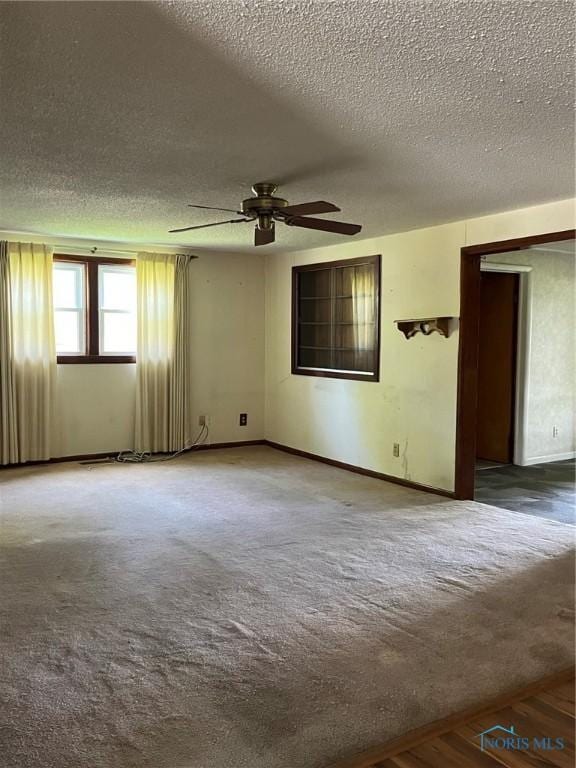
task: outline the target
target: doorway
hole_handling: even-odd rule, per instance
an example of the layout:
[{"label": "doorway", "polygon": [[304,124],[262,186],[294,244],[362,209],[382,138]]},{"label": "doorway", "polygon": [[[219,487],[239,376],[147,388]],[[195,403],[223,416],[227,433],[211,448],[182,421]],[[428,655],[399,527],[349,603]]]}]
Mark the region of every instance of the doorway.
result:
[{"label": "doorway", "polygon": [[[474,499],[478,436],[477,409],[479,389],[479,372],[482,301],[481,287],[482,275],[481,266],[483,258],[492,255],[524,250],[535,246],[557,243],[575,239],[576,230],[571,229],[547,234],[464,247],[461,252],[461,269],[460,286],[461,292],[457,423],[455,497],[461,499]],[[520,416],[517,407],[513,417],[517,427]],[[522,302],[522,290],[520,290],[520,302]]]},{"label": "doorway", "polygon": [[476,455],[477,464],[512,464],[514,459],[515,405],[519,295],[519,276],[513,273],[482,271],[480,283],[480,302],[478,368],[478,396],[476,422],[476,432],[477,436]]}]

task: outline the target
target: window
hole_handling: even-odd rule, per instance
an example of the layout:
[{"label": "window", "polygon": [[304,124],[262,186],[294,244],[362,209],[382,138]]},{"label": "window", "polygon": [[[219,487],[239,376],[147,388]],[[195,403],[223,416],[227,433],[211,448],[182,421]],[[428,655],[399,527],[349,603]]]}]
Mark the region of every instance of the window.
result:
[{"label": "window", "polygon": [[380,256],[293,267],[293,306],[292,373],[305,375],[377,381],[379,373],[379,327]]},{"label": "window", "polygon": [[86,313],[85,290],[85,274],[84,265],[73,263],[54,264],[53,271],[53,296],[55,311],[55,322],[56,350],[58,355],[86,355]]},{"label": "window", "polygon": [[99,265],[98,270],[99,291],[99,349],[101,355],[134,355],[136,344],[136,296],[135,269],[131,266]]},{"label": "window", "polygon": [[133,262],[126,260],[101,259],[61,256],[55,256],[53,267],[53,286],[55,321],[56,347],[59,363],[97,363],[134,362],[136,350],[136,276]]}]

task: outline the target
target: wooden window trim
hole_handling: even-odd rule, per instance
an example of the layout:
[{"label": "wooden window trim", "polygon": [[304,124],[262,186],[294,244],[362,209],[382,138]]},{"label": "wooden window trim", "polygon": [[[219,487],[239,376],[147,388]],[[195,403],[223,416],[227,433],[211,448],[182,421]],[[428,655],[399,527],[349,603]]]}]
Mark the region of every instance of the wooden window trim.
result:
[{"label": "wooden window trim", "polygon": [[53,258],[54,262],[82,263],[85,268],[85,279],[84,283],[85,297],[85,311],[86,343],[87,351],[85,355],[57,355],[57,364],[128,364],[137,362],[135,356],[99,355],[99,322],[98,299],[98,266],[103,265],[134,266],[136,262],[132,259],[120,259],[100,257],[88,257],[60,254],[55,254]]},{"label": "wooden window trim", "polygon": [[[378,382],[380,370],[381,320],[381,302],[380,297],[381,275],[381,254],[364,257],[358,257],[311,264],[297,265],[292,268],[292,324],[291,347],[291,374],[296,375],[370,382]],[[313,271],[350,266],[358,266],[362,264],[370,264],[375,265],[375,309],[376,343],[374,351],[374,372],[368,375],[358,373],[333,371],[329,369],[315,370],[306,369],[298,365],[299,330],[298,317],[298,277],[301,272]]]}]

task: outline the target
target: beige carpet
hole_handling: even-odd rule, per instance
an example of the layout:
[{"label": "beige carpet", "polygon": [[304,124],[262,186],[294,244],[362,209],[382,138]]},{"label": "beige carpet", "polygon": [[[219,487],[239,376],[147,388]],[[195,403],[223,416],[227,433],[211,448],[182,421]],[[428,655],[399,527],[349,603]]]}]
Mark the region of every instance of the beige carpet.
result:
[{"label": "beige carpet", "polygon": [[0,624],[0,762],[3,768],[319,768],[420,725],[566,667],[572,662],[572,528],[561,524],[473,503],[452,502],[286,455],[267,447],[196,453],[166,464],[86,467],[74,464],[1,471]]}]

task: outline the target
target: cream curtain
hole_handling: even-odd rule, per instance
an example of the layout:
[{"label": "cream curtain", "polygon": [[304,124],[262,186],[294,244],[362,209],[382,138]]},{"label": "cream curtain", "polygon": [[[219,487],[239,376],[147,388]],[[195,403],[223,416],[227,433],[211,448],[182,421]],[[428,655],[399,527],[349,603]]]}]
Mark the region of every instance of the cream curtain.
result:
[{"label": "cream curtain", "polygon": [[16,463],[18,459],[17,424],[14,370],[11,349],[11,315],[11,297],[9,277],[8,245],[7,241],[0,241],[0,464]]},{"label": "cream curtain", "polygon": [[55,390],[56,360],[52,292],[52,249],[42,245],[23,243],[9,243],[3,249],[0,268],[0,308],[2,316],[2,327],[0,331],[0,358],[1,434],[2,464],[50,459],[53,418],[53,402]]},{"label": "cream curtain", "polygon": [[372,363],[372,357],[375,346],[375,324],[374,309],[375,275],[373,265],[362,265],[354,268],[352,280],[352,302],[353,322],[354,370],[369,370]]},{"label": "cream curtain", "polygon": [[188,277],[189,257],[139,252],[136,263],[137,285],[137,381],[135,447],[136,452],[172,452],[186,447],[189,421],[189,366],[187,334],[189,300]]},{"label": "cream curtain", "polygon": [[189,344],[190,298],[189,268],[191,263],[190,257],[183,255],[177,255],[175,261],[174,306],[174,359],[171,383],[170,412],[170,436],[172,445],[178,450],[185,447],[188,443],[190,420],[190,348]]}]

